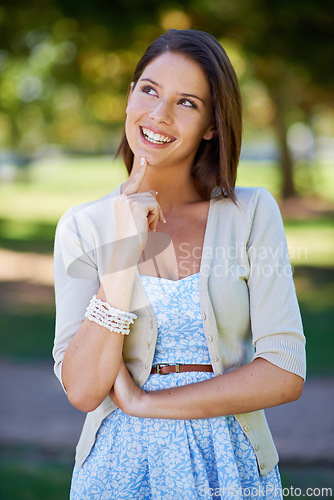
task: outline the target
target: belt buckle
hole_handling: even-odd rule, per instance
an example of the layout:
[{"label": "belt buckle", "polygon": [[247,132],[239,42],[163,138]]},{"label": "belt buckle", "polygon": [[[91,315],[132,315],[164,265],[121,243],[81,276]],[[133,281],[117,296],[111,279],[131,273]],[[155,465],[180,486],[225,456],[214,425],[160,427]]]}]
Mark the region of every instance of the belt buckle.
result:
[{"label": "belt buckle", "polygon": [[170,365],[167,363],[161,363],[156,365],[157,374],[162,375],[168,375],[168,373],[162,373],[161,371],[161,367],[168,366]]},{"label": "belt buckle", "polygon": [[180,372],[179,367],[180,366],[179,363],[175,364],[176,365],[171,365],[167,363],[161,363],[156,365],[157,373],[157,374],[162,375],[168,375],[168,373],[165,373],[161,372],[161,367],[168,366],[175,366],[175,373],[179,373]]}]

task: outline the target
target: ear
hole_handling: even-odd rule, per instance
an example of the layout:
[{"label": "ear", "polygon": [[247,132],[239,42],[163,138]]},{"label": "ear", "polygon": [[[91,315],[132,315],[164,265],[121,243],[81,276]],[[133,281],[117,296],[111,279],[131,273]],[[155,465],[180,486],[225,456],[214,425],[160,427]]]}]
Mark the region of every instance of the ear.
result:
[{"label": "ear", "polygon": [[214,126],[210,126],[207,130],[205,134],[203,135],[203,139],[206,140],[210,140],[215,136],[216,130]]}]

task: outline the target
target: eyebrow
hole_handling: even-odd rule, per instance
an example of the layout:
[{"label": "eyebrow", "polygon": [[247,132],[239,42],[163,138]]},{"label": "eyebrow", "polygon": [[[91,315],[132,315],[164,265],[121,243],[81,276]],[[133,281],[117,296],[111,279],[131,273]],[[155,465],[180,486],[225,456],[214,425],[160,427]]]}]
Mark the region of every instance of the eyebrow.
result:
[{"label": "eyebrow", "polygon": [[[205,101],[201,98],[195,95],[186,93],[179,93],[180,96],[192,98],[198,99],[200,101],[205,104]],[[142,81],[146,81],[152,83],[152,84],[161,88],[161,85],[158,83],[149,78],[143,78],[139,80]]]}]

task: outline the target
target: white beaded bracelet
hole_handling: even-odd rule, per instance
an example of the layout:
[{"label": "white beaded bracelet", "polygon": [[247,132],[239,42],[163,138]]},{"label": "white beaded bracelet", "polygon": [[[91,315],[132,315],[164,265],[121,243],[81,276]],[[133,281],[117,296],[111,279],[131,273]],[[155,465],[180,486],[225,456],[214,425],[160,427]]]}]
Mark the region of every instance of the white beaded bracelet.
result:
[{"label": "white beaded bracelet", "polygon": [[130,332],[130,326],[137,317],[134,313],[121,310],[113,307],[107,302],[103,302],[94,295],[91,300],[86,310],[85,317],[86,318],[108,329],[113,332],[120,333],[127,336]]}]

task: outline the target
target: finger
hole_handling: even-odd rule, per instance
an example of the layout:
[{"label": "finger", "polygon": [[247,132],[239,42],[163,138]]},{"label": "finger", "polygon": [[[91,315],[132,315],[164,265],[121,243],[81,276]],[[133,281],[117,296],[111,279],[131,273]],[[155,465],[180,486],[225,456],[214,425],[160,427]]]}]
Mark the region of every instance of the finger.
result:
[{"label": "finger", "polygon": [[[153,228],[150,226],[151,229],[155,231],[156,227],[158,222],[166,223],[166,221],[164,217],[162,209],[160,205],[160,204],[158,205],[159,209],[159,216],[157,220],[155,226],[154,224]],[[156,198],[158,194],[158,192],[156,191],[150,190],[149,192]]]},{"label": "finger", "polygon": [[[150,210],[150,215],[148,215],[148,224],[150,228],[150,230],[155,231],[157,226],[158,222],[165,223],[166,223],[166,221],[164,217],[162,209],[159,203],[158,202],[157,208],[158,206],[158,213],[155,211],[153,214],[153,209]],[[132,195],[128,195],[129,198],[132,199],[140,197],[143,198],[149,202],[149,196],[152,195],[155,199],[158,194],[158,192],[154,190],[148,190],[150,191],[139,193],[135,193]],[[153,224],[151,223],[155,220]]]},{"label": "finger", "polygon": [[152,191],[139,192],[131,194],[128,194],[127,197],[130,201],[135,201],[135,200],[143,202],[152,202],[152,197],[156,202],[156,191],[150,190]]},{"label": "finger", "polygon": [[147,216],[148,220],[148,225],[151,231],[155,231],[157,227],[159,221],[163,221],[164,219],[162,213],[162,211],[160,206],[157,202],[157,204],[151,208]]},{"label": "finger", "polygon": [[[151,230],[154,231],[156,230],[158,222],[162,223],[166,223],[166,221],[163,215],[162,211],[160,207],[158,207],[158,212],[148,216],[148,223],[150,227]],[[154,220],[154,224],[153,222]]]},{"label": "finger", "polygon": [[137,193],[138,190],[144,178],[146,171],[147,167],[147,163],[145,159],[142,156],[140,164],[139,169],[129,183],[124,189],[122,194],[128,195],[132,194]]},{"label": "finger", "polygon": [[158,222],[158,218],[156,213],[151,212],[148,216],[148,225],[150,230],[152,231],[156,231],[157,224]]},{"label": "finger", "polygon": [[157,210],[151,212],[148,216],[148,224],[151,231],[156,231],[158,223],[159,222],[165,223],[166,222],[162,213],[161,208],[160,206],[157,206]]},{"label": "finger", "polygon": [[166,224],[165,223],[167,222],[163,214],[161,207],[160,206],[159,217],[159,222]]}]

